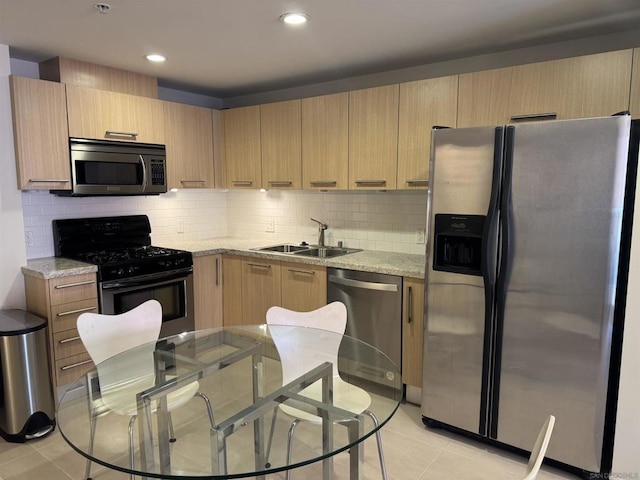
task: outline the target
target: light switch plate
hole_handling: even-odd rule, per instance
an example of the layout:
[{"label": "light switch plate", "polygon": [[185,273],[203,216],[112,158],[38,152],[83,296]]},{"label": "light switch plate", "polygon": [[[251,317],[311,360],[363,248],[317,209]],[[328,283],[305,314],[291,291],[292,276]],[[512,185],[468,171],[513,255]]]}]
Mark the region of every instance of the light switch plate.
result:
[{"label": "light switch plate", "polygon": [[177,233],[184,233],[184,220],[178,220],[176,221],[177,229]]},{"label": "light switch plate", "polygon": [[415,234],[415,243],[418,244],[424,244],[425,242],[425,238],[426,234],[425,229],[421,228],[417,228]]},{"label": "light switch plate", "polygon": [[266,226],[265,231],[268,232],[275,232],[275,228],[274,219],[267,219],[266,222]]}]

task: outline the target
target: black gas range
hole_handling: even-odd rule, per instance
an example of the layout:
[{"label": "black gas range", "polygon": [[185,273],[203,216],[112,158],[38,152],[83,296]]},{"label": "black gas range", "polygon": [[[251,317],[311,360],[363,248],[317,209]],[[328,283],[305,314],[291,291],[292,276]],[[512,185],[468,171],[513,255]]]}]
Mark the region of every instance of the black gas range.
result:
[{"label": "black gas range", "polygon": [[55,255],[96,265],[98,269],[98,294],[101,314],[118,314],[129,310],[149,299],[157,299],[163,306],[163,328],[160,335],[166,336],[194,329],[193,313],[192,256],[190,252],[151,245],[151,227],[147,215],[129,215],[125,216],[99,217],[53,220],[53,228]]}]

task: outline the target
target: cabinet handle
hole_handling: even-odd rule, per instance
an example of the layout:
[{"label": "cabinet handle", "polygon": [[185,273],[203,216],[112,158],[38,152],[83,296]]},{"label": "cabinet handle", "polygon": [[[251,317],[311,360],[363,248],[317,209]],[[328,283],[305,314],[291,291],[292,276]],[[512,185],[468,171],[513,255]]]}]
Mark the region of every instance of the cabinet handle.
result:
[{"label": "cabinet handle", "polygon": [[538,120],[552,120],[557,118],[557,113],[553,112],[548,113],[543,113],[523,115],[515,115],[510,117],[511,122],[512,121]]},{"label": "cabinet handle", "polygon": [[407,304],[407,323],[412,323],[413,319],[413,300],[412,287],[410,286],[408,287]]},{"label": "cabinet handle", "polygon": [[427,185],[429,184],[429,180],[425,179],[413,179],[409,180],[405,180],[408,185]]},{"label": "cabinet handle", "polygon": [[268,181],[269,184],[275,186],[291,186],[293,182],[291,181],[281,180],[278,180],[274,181]]},{"label": "cabinet handle", "polygon": [[80,340],[80,337],[78,336],[74,336],[76,337],[72,337],[65,339],[59,341],[59,344],[63,345],[64,344],[79,340]]},{"label": "cabinet handle", "polygon": [[363,186],[370,185],[386,185],[386,180],[357,180],[354,182],[358,185],[365,185]]},{"label": "cabinet handle", "polygon": [[179,182],[183,184],[188,183],[202,183],[202,184],[206,183],[206,180],[182,180]]},{"label": "cabinet handle", "polygon": [[88,307],[74,310],[65,312],[61,312],[56,315],[59,317],[71,315],[78,313],[96,310],[97,306],[91,306],[93,307]]},{"label": "cabinet handle", "polygon": [[271,265],[267,264],[247,263],[248,266],[260,268],[270,269],[271,267]]},{"label": "cabinet handle", "polygon": [[66,179],[41,179],[33,178],[28,180],[28,182],[33,183],[70,183],[70,180]]},{"label": "cabinet handle", "polygon": [[296,273],[299,273],[313,275],[315,274],[315,271],[309,270],[300,269],[294,268],[288,268],[288,271]]},{"label": "cabinet handle", "polygon": [[333,180],[317,180],[313,181],[313,180],[309,183],[313,186],[335,186],[337,185],[337,181]]},{"label": "cabinet handle", "polygon": [[65,284],[57,285],[53,288],[57,289],[61,289],[74,287],[79,286],[94,284],[96,282],[92,280],[91,281],[87,281]]},{"label": "cabinet handle", "polygon": [[131,132],[124,132],[107,130],[105,133],[105,137],[129,137],[134,140],[137,140],[138,134],[139,133]]},{"label": "cabinet handle", "polygon": [[215,284],[217,287],[220,283],[220,279],[219,258],[216,258],[215,261],[215,271],[216,269],[215,278]]},{"label": "cabinet handle", "polygon": [[233,185],[240,186],[250,186],[254,183],[252,181],[248,180],[234,180],[231,182]]},{"label": "cabinet handle", "polygon": [[59,369],[63,371],[64,371],[84,365],[91,363],[92,363],[92,360],[84,360],[86,361],[79,362],[69,365],[64,366]]}]

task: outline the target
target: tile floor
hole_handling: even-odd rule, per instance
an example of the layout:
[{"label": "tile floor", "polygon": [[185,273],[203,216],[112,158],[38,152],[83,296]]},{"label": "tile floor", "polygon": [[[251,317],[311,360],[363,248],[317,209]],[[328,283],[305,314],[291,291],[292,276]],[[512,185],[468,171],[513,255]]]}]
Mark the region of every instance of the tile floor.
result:
[{"label": "tile floor", "polygon": [[[382,434],[389,480],[490,480],[502,480],[522,478],[525,467],[525,459],[444,431],[428,430],[421,423],[420,407],[404,402],[389,423],[383,428]],[[83,480],[85,459],[70,448],[57,431],[44,438],[21,444],[7,443],[0,439],[0,480]],[[373,438],[366,441],[364,478],[378,480],[380,476],[375,440]],[[94,465],[92,475],[95,480],[128,480],[128,475]],[[320,465],[312,465],[293,472],[293,480],[322,479]],[[339,454],[334,462],[335,480],[348,479],[347,454]],[[544,466],[538,480],[557,480],[578,478],[555,469]],[[275,480],[285,478],[281,473],[268,478]]]}]

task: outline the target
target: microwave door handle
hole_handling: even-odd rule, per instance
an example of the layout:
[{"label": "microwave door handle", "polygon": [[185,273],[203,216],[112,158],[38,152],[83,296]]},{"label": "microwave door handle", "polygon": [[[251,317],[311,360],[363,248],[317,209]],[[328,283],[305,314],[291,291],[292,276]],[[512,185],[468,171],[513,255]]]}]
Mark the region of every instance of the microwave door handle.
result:
[{"label": "microwave door handle", "polygon": [[142,188],[143,190],[147,188],[147,174],[146,167],[144,159],[142,155],[139,155],[139,159],[141,163],[143,176],[142,181]]}]

